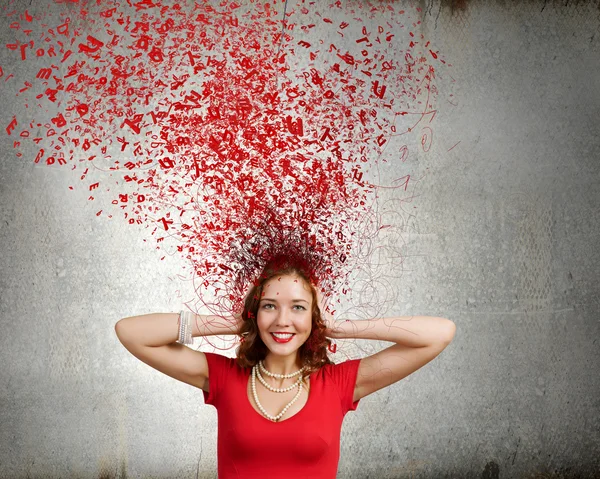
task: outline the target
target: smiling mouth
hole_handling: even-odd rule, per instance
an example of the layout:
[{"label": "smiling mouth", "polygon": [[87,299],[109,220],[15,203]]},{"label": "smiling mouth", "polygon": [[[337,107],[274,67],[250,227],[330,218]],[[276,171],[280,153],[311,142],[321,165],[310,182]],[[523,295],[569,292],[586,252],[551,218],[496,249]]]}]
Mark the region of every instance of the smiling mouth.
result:
[{"label": "smiling mouth", "polygon": [[279,334],[275,335],[274,333],[270,333],[274,340],[279,343],[286,343],[290,341],[295,335],[296,334]]}]

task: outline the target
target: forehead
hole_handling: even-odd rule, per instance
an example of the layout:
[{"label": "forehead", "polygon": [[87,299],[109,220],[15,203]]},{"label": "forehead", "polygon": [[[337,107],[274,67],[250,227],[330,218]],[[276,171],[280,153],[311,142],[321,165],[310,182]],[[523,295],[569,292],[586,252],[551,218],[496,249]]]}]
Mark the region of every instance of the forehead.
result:
[{"label": "forehead", "polygon": [[312,297],[309,285],[307,284],[305,280],[298,276],[294,275],[276,275],[264,284],[263,291],[263,297],[266,292],[273,293],[286,294],[297,296],[300,298],[308,299]]}]

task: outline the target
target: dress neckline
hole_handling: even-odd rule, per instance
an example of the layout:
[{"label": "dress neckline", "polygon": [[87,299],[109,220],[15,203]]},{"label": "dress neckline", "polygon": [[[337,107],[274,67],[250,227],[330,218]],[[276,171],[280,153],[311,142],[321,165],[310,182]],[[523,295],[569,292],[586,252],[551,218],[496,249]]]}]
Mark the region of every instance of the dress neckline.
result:
[{"label": "dress neckline", "polygon": [[310,405],[313,394],[313,381],[314,373],[309,374],[309,379],[310,389],[308,393],[308,397],[307,401],[301,409],[294,415],[276,422],[272,421],[264,416],[261,412],[256,410],[252,404],[249,389],[251,392],[252,368],[247,368],[250,372],[247,379],[246,384],[245,392],[246,402],[247,406],[257,415],[263,420],[269,423],[275,424],[284,423],[292,420],[303,413],[307,408]]}]

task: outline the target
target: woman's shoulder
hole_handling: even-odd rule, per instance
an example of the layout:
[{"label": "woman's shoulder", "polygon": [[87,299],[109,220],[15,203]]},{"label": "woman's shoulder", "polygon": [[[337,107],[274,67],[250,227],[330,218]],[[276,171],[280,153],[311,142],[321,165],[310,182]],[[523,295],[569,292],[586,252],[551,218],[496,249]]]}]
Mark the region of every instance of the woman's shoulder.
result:
[{"label": "woman's shoulder", "polygon": [[205,351],[206,360],[207,360],[209,369],[211,368],[229,372],[232,371],[239,374],[245,375],[250,374],[251,369],[241,367],[238,362],[237,357],[226,356],[225,354],[217,352],[211,353]]},{"label": "woman's shoulder", "polygon": [[204,352],[204,353],[209,364],[209,368],[215,368],[227,370],[232,370],[236,369],[243,370],[238,364],[236,357],[227,356],[221,353],[215,352]]},{"label": "woman's shoulder", "polygon": [[344,359],[322,365],[321,370],[329,372],[337,371],[338,370],[347,368],[359,362],[360,358],[356,359]]},{"label": "woman's shoulder", "polygon": [[321,375],[337,382],[343,381],[345,378],[355,376],[361,359],[346,359],[335,363],[326,364],[316,373]]}]

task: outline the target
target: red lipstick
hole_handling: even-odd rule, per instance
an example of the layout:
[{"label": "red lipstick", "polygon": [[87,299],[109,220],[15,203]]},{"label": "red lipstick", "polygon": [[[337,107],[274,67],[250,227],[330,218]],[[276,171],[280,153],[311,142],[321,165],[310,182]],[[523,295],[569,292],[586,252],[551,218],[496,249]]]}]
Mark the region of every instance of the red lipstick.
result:
[{"label": "red lipstick", "polygon": [[289,338],[290,339],[285,339],[276,337],[273,333],[270,333],[274,340],[279,343],[286,343],[292,340],[295,335],[296,334],[292,334]]}]

